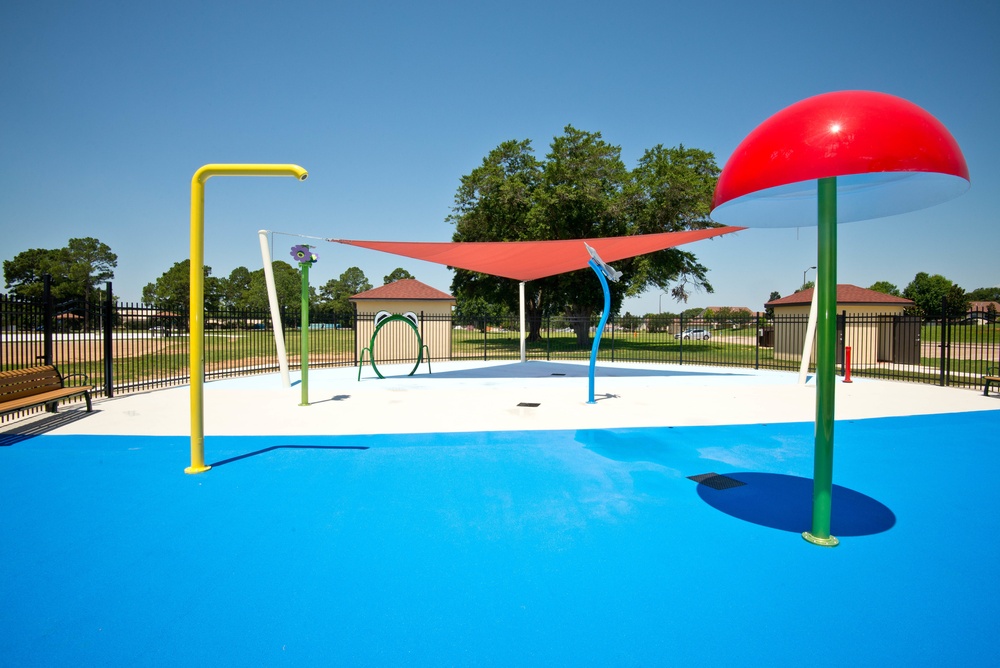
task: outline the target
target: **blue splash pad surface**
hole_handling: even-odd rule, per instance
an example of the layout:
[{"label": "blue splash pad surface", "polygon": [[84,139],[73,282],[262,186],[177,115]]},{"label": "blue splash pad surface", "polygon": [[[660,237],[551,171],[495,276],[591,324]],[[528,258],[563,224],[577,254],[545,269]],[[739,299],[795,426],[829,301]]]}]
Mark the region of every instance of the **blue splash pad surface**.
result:
[{"label": "blue splash pad surface", "polygon": [[[1000,412],[987,412],[838,422],[833,525],[847,531],[837,549],[813,547],[797,535],[809,525],[812,423],[671,428],[429,434],[380,436],[208,437],[207,460],[218,464],[206,474],[187,476],[188,438],[44,435],[0,446],[0,663],[7,665],[670,665],[716,657],[742,664],[955,665],[991,657],[1000,604],[995,564],[1000,533],[997,492],[982,474],[997,468]],[[717,492],[686,478],[709,472],[725,474],[747,485]]]}]

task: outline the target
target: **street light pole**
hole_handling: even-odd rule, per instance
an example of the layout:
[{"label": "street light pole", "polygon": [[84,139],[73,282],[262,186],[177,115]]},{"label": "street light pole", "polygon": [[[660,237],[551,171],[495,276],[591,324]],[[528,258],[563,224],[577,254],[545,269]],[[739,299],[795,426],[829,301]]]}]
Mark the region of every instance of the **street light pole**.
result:
[{"label": "street light pole", "polygon": [[802,285],[803,287],[806,283],[806,275],[809,270],[814,270],[818,268],[815,265],[804,270],[803,275]]}]

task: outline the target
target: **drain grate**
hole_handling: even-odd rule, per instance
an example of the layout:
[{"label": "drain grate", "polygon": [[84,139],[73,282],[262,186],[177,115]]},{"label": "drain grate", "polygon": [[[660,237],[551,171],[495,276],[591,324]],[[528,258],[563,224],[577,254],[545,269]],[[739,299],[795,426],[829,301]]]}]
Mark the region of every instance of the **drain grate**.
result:
[{"label": "drain grate", "polygon": [[516,406],[521,407],[529,407],[533,408],[541,406],[540,405],[540,403],[525,402],[521,402]]},{"label": "drain grate", "polygon": [[717,474],[713,472],[704,474],[687,477],[691,480],[709,487],[716,490],[724,490],[745,485],[746,483],[724,475]]},{"label": "drain grate", "polygon": [[563,373],[551,373],[552,376],[564,376],[567,374]]}]

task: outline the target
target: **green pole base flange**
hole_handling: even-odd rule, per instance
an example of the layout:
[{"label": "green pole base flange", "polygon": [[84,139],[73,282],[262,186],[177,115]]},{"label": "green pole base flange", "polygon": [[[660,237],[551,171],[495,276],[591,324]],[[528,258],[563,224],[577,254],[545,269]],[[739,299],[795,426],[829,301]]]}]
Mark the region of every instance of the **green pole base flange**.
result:
[{"label": "green pole base flange", "polygon": [[802,532],[802,537],[807,541],[813,544],[825,547],[835,547],[839,544],[839,540],[832,535],[826,538],[815,537],[812,533],[807,531],[808,532]]}]

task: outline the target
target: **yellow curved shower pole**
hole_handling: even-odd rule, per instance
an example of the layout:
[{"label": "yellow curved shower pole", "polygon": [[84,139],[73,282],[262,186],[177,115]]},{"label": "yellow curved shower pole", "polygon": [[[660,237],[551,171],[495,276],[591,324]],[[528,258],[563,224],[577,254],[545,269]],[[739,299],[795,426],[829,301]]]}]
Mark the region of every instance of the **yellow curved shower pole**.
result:
[{"label": "yellow curved shower pole", "polygon": [[207,471],[210,467],[204,463],[204,404],[203,400],[204,362],[204,183],[213,176],[292,176],[302,181],[309,175],[304,168],[293,164],[207,164],[196,171],[192,179],[191,192],[190,259],[190,299],[189,308],[190,328],[190,358],[191,454],[191,466],[184,469],[186,473],[192,474]]}]

